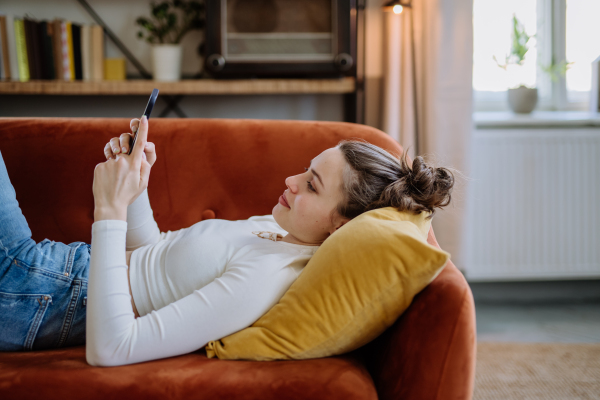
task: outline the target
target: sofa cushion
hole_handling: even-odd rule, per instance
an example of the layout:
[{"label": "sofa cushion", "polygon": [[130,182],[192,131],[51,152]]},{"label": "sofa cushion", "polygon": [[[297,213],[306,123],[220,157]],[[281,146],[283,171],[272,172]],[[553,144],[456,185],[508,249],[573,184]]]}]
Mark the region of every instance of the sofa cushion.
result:
[{"label": "sofa cushion", "polygon": [[256,400],[283,399],[354,399],[377,400],[377,394],[371,377],[361,362],[351,356],[313,360],[265,363],[253,361],[238,361],[208,360],[202,351],[171,358],[112,368],[100,368],[87,365],[85,358],[85,346],[47,351],[0,353],[0,399],[42,399],[47,400],[84,399],[88,400],[103,399],[201,399],[205,400],[236,399]]},{"label": "sofa cushion", "polygon": [[435,278],[449,259],[449,254],[427,243],[427,237],[431,223],[427,213],[423,212],[417,215],[390,207],[367,212],[355,218],[333,234],[322,244],[296,281],[274,307],[250,327],[207,345],[207,355],[226,359],[272,360],[277,359],[307,359],[341,354],[355,349],[371,341],[389,327],[410,304],[414,296]]}]

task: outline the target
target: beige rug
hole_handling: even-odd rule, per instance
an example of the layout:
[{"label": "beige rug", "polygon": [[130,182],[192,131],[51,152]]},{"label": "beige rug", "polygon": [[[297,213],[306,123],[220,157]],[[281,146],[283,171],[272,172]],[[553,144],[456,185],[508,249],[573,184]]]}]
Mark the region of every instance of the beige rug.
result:
[{"label": "beige rug", "polygon": [[475,388],[473,400],[534,400],[555,400],[600,399],[600,343],[590,344],[550,343],[519,343],[479,342],[478,347]]}]

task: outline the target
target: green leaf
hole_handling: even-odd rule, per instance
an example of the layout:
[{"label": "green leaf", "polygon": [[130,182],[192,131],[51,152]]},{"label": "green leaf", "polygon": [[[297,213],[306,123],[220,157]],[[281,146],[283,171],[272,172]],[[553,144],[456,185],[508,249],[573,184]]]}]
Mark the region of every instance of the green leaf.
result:
[{"label": "green leaf", "polygon": [[149,23],[149,21],[144,17],[140,17],[136,19],[136,23],[139,25],[143,26]]},{"label": "green leaf", "polygon": [[176,26],[177,20],[177,15],[174,13],[170,13],[169,15],[168,13],[167,23],[169,28],[173,28]]},{"label": "green leaf", "polygon": [[517,64],[522,64],[524,60],[525,56],[529,49],[527,45],[532,36],[527,34],[523,25],[517,18],[516,15],[513,15],[513,28],[512,39],[511,56],[513,56],[514,60],[513,62]]},{"label": "green leaf", "polygon": [[150,32],[155,32],[156,30],[156,29],[155,25],[149,22],[148,22],[142,26]]},{"label": "green leaf", "polygon": [[552,82],[557,82],[560,77],[565,75],[567,71],[574,62],[569,62],[565,60],[562,61],[557,63],[553,61],[548,65],[540,65],[542,71],[548,74]]},{"label": "green leaf", "polygon": [[152,14],[155,18],[160,19],[165,18],[165,17],[170,6],[168,2],[165,1],[156,5],[152,4]]},{"label": "green leaf", "polygon": [[139,17],[136,21],[137,24],[148,31],[148,42],[155,43],[179,43],[184,35],[191,30],[203,29],[205,26],[205,18],[204,16],[205,4],[204,0],[200,1],[196,0],[173,0],[169,1],[150,2],[150,9],[152,18]]}]

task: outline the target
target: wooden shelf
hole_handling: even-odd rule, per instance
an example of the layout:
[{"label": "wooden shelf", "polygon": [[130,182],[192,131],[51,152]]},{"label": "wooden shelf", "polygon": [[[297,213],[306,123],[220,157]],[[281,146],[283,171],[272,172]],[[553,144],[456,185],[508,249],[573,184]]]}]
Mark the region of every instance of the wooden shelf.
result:
[{"label": "wooden shelf", "polygon": [[221,80],[206,79],[196,80],[184,80],[176,82],[155,82],[151,80],[137,80],[86,82],[78,81],[74,82],[56,81],[0,82],[0,94],[56,95],[148,95],[154,88],[158,88],[163,95],[223,95],[232,94],[236,95],[251,94],[307,94],[324,93],[335,94],[352,93],[355,89],[355,79],[351,77],[337,79],[255,79]]}]

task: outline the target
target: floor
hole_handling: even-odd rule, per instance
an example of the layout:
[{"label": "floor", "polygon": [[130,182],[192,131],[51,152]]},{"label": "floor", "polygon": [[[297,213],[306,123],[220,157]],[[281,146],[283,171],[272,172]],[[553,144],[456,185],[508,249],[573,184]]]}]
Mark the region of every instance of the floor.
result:
[{"label": "floor", "polygon": [[529,282],[470,283],[475,300],[478,341],[525,342],[600,343],[600,280],[575,281]]},{"label": "floor", "polygon": [[577,400],[600,399],[600,365],[598,357],[600,350],[600,280],[581,280],[576,281],[518,282],[502,282],[470,283],[475,301],[478,342],[475,384],[473,400],[539,399],[548,400]]},{"label": "floor", "polygon": [[600,343],[600,303],[556,304],[494,304],[476,304],[476,314],[478,341],[525,342],[553,342],[576,343]]}]

